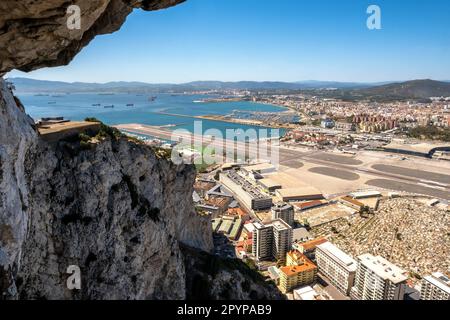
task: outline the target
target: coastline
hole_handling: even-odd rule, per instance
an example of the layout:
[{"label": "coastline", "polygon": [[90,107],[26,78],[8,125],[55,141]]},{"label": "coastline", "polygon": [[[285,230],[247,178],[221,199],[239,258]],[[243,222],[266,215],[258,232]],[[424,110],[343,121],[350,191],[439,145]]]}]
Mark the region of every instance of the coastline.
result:
[{"label": "coastline", "polygon": [[206,120],[224,122],[238,124],[248,125],[262,127],[278,129],[293,129],[295,125],[287,125],[271,124],[273,123],[266,124],[261,121],[255,120],[246,120],[233,118],[229,118],[225,115],[203,115],[199,116],[189,115],[178,114],[163,112],[155,112],[155,113],[163,115],[181,117],[198,119],[202,120]]}]

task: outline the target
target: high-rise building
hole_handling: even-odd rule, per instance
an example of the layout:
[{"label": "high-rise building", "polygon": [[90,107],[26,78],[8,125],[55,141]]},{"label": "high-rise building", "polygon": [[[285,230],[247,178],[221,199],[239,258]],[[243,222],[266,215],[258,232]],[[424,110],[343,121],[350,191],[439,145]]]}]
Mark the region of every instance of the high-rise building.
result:
[{"label": "high-rise building", "polygon": [[254,225],[253,238],[252,253],[258,261],[264,260],[268,260],[272,259],[272,254],[273,232],[273,228],[271,224],[266,225],[255,221]]},{"label": "high-rise building", "polygon": [[291,205],[287,203],[281,202],[272,207],[271,211],[272,213],[272,220],[281,219],[285,222],[292,227],[294,227],[294,207]]},{"label": "high-rise building", "polygon": [[273,257],[277,260],[282,261],[286,261],[286,255],[292,248],[293,231],[290,225],[280,219],[272,221],[273,229],[273,242],[272,251]]},{"label": "high-rise building", "polygon": [[279,272],[280,278],[280,287],[282,292],[285,293],[290,292],[294,289],[300,286],[308,285],[314,282],[316,277],[317,271],[317,267],[305,256],[297,251],[291,251],[287,253],[287,266],[281,267]]},{"label": "high-rise building", "polygon": [[424,277],[422,283],[420,299],[423,300],[450,300],[450,279],[445,275],[441,273],[437,272],[429,276]]},{"label": "high-rise building", "polygon": [[403,300],[404,298],[405,288],[407,279],[406,272],[382,257],[369,254],[363,254],[358,257],[358,266],[355,280],[355,284],[351,291],[351,298],[357,300]]},{"label": "high-rise building", "polygon": [[329,242],[325,242],[316,246],[315,258],[320,273],[324,275],[335,287],[345,295],[349,295],[351,289],[353,285],[357,267],[356,261],[351,257]]},{"label": "high-rise building", "polygon": [[253,241],[252,252],[257,261],[266,260],[270,260],[274,259],[284,261],[287,253],[292,248],[292,235],[293,237],[292,228],[287,223],[280,219],[276,219],[267,224],[263,224],[258,222],[254,222]]}]

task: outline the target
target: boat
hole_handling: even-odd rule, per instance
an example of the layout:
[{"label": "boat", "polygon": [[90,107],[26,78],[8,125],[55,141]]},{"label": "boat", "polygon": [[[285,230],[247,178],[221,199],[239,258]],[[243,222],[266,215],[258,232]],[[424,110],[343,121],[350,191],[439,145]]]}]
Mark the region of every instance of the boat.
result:
[{"label": "boat", "polygon": [[100,106],[102,105],[98,103],[96,104],[92,104],[92,106]]},{"label": "boat", "polygon": [[156,100],[157,98],[157,96],[153,96],[149,98],[149,101],[153,101],[152,102]]},{"label": "boat", "polygon": [[114,105],[110,105],[108,106],[104,106],[104,108],[114,108]]},{"label": "boat", "polygon": [[130,107],[135,105],[132,103],[128,103],[130,104],[126,104],[126,106]]}]

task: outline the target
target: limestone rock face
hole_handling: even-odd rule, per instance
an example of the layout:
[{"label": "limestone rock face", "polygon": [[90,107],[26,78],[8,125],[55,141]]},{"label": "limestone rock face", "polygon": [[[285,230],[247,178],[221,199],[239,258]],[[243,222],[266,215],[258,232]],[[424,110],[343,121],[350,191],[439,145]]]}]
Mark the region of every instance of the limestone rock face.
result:
[{"label": "limestone rock face", "polygon": [[[141,8],[145,10],[156,10],[166,8],[180,3],[186,0],[75,0],[71,1],[63,0],[48,0],[44,1],[26,0],[1,0],[0,8],[0,76],[14,68],[24,71],[30,71],[38,68],[63,65],[68,64],[75,55],[97,35],[110,33],[118,30],[134,8]],[[80,29],[73,28],[73,12],[67,9],[72,5],[77,5],[80,9]]]},{"label": "limestone rock face", "polygon": [[[168,160],[156,158],[152,150],[146,146],[134,143],[124,138],[118,140],[108,139],[89,150],[79,150],[77,143],[61,142],[55,145],[39,144],[26,160],[26,166],[35,168],[26,176],[31,194],[30,231],[25,241],[21,267],[18,274],[19,284],[18,289],[20,298],[85,299],[185,299],[185,271],[179,245],[185,243],[206,251],[212,249],[210,222],[198,216],[194,209],[192,197],[195,168],[191,166],[177,166]],[[67,267],[71,265],[80,266],[83,284],[81,292],[66,290]]]},{"label": "limestone rock face", "polygon": [[[176,165],[169,160],[157,158],[153,150],[147,146],[124,138],[108,138],[92,145],[89,149],[80,147],[79,141],[62,141],[50,144],[40,139],[29,118],[17,103],[4,81],[0,80],[1,85],[0,104],[0,174],[0,289],[3,298],[52,299],[183,299],[186,295],[185,269],[180,248],[181,243],[206,252],[212,249],[211,221],[196,214],[192,199],[195,170],[194,166]],[[73,264],[81,269],[82,291],[70,291],[67,287],[67,268]]]},{"label": "limestone rock face", "polygon": [[26,235],[29,209],[29,196],[28,187],[25,178],[25,168],[24,164],[27,151],[36,142],[37,134],[33,128],[31,119],[25,115],[20,104],[14,98],[6,83],[0,77],[0,294],[15,296],[16,290],[12,274],[17,271],[18,266],[21,256],[22,243]]}]

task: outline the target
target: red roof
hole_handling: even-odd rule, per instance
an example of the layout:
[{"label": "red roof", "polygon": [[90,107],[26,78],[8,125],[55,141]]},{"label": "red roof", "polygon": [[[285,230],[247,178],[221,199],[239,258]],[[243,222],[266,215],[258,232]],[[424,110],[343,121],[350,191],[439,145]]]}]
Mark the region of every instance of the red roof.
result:
[{"label": "red roof", "polygon": [[310,207],[318,206],[323,204],[323,202],[319,200],[313,200],[315,201],[311,201],[302,203],[297,203],[294,205],[300,209],[302,209]]}]

